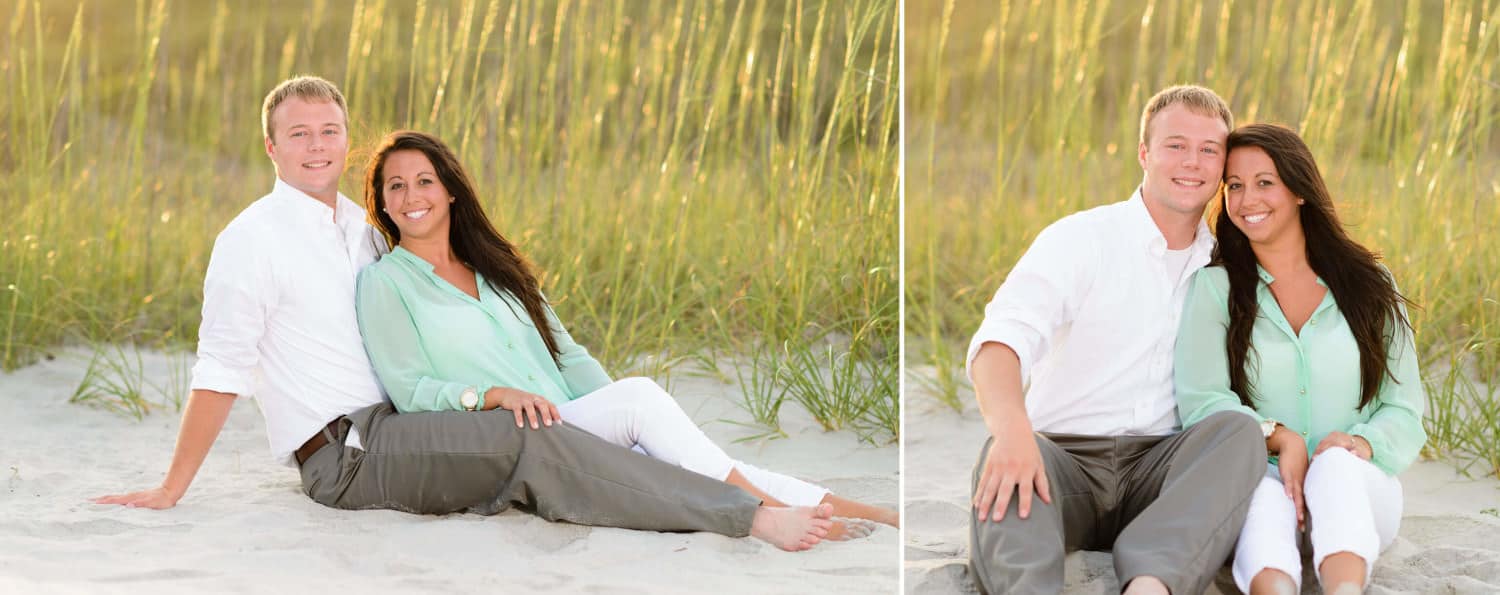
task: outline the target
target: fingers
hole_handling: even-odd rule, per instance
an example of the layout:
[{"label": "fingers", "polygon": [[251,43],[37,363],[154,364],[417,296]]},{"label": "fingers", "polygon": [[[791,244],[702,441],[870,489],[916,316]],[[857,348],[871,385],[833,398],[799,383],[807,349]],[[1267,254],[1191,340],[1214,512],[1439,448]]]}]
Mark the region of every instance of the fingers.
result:
[{"label": "fingers", "polygon": [[1331,433],[1330,435],[1321,440],[1316,448],[1314,452],[1314,456],[1320,455],[1322,452],[1332,445],[1331,439],[1334,437]]},{"label": "fingers", "polygon": [[550,401],[547,401],[546,405],[551,415],[551,421],[561,425],[562,419],[560,413],[560,411],[556,405]]},{"label": "fingers", "polygon": [[[1020,519],[1025,519],[1029,517],[1034,489],[1033,485],[1034,477],[1029,478],[1025,478],[1017,484],[1018,504],[1018,511]],[[1001,509],[1002,516],[1005,509]]]},{"label": "fingers", "polygon": [[511,410],[515,418],[517,428],[524,428],[524,413],[522,407],[518,407]]},{"label": "fingers", "polygon": [[974,506],[978,513],[978,519],[982,521],[990,517],[989,513],[999,491],[999,485],[1000,479],[998,473],[987,467],[980,481],[980,485],[975,495]]},{"label": "fingers", "polygon": [[1011,496],[1016,490],[1017,481],[1008,475],[1001,477],[995,500],[994,507],[991,515],[991,519],[996,522],[1003,521]]},{"label": "fingers", "polygon": [[1044,466],[1039,465],[1035,482],[1036,490],[1042,501],[1048,504],[1052,504],[1052,500],[1050,496],[1050,484]]}]

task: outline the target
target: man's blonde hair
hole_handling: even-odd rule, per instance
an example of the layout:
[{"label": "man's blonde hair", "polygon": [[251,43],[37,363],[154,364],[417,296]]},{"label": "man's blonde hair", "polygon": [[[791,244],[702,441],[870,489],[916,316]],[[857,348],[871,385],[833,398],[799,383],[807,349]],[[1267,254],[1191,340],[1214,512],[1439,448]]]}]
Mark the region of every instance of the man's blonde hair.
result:
[{"label": "man's blonde hair", "polygon": [[1191,111],[1200,115],[1220,118],[1225,124],[1228,131],[1234,130],[1233,114],[1225,101],[1209,88],[1196,85],[1176,85],[1160,91],[1149,100],[1141,115],[1140,130],[1140,144],[1147,144],[1150,137],[1150,125],[1155,115],[1173,105],[1182,104]]},{"label": "man's blonde hair", "polygon": [[308,75],[301,75],[286,80],[277,85],[265,98],[263,103],[262,118],[263,132],[266,138],[272,138],[273,129],[271,116],[273,112],[282,102],[291,97],[297,97],[305,101],[334,102],[344,114],[346,129],[348,121],[347,109],[344,96],[334,84],[320,77]]}]

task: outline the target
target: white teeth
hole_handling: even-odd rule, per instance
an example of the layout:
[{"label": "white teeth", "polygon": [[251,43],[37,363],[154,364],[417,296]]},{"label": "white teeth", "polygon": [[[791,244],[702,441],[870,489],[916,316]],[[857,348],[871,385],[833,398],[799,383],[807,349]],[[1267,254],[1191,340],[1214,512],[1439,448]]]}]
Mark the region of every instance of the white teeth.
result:
[{"label": "white teeth", "polygon": [[1197,187],[1203,185],[1204,182],[1200,181],[1193,181],[1178,179],[1174,179],[1174,182],[1181,185],[1193,187]]},{"label": "white teeth", "polygon": [[1250,215],[1244,216],[1244,219],[1249,223],[1253,224],[1258,223],[1264,220],[1268,217],[1268,213],[1262,213],[1264,214]]},{"label": "white teeth", "polygon": [[325,167],[331,164],[327,161],[321,161],[319,162],[305,163],[303,166],[304,168],[317,169]]},{"label": "white teeth", "polygon": [[423,210],[412,211],[405,214],[407,218],[414,220],[419,220],[429,213],[431,209],[421,209]]}]

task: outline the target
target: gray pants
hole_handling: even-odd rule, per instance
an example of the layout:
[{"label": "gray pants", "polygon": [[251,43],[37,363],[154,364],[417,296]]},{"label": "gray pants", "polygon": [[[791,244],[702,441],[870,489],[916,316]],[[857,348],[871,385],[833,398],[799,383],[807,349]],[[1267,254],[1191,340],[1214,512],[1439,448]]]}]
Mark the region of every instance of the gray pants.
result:
[{"label": "gray pants", "polygon": [[[1063,588],[1065,553],[1078,549],[1114,551],[1115,570],[1122,586],[1138,576],[1152,576],[1162,580],[1174,595],[1202,594],[1229,556],[1247,514],[1250,496],[1266,468],[1266,451],[1259,427],[1249,416],[1236,412],[1220,412],[1173,436],[1094,436],[1042,433],[1036,437],[1050,486],[1051,505],[1033,497],[1029,519],[1019,519],[1017,498],[1012,498],[1002,522],[979,521],[971,509],[971,569],[981,589],[997,594],[1059,593]],[[987,440],[973,477],[976,486],[990,445]]]},{"label": "gray pants", "polygon": [[[318,503],[341,509],[392,509],[416,513],[441,514],[462,511],[491,515],[516,505],[551,521],[658,531],[705,531],[736,537],[748,535],[759,501],[744,490],[606,442],[570,425],[517,428],[511,411],[399,413],[387,402],[362,409],[340,419],[332,443],[309,457],[300,468],[305,492]],[[357,428],[364,450],[343,445],[351,426]]]}]

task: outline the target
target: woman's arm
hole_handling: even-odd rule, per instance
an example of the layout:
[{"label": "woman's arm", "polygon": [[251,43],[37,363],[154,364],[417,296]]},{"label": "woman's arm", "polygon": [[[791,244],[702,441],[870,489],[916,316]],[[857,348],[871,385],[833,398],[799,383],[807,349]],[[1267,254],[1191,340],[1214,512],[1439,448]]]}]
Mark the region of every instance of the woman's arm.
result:
[{"label": "woman's arm", "polygon": [[495,404],[486,402],[485,395],[492,386],[467,384],[435,378],[433,365],[421,344],[420,337],[407,305],[394,281],[373,264],[365,268],[358,277],[356,310],[358,323],[367,353],[382,386],[400,412],[462,410],[461,395],[466,388],[475,388],[480,398],[480,409],[494,408]]},{"label": "woman's arm", "polygon": [[595,391],[613,382],[610,376],[585,347],[576,343],[557,317],[552,307],[544,302],[548,323],[556,331],[554,335],[559,351],[558,361],[561,366],[561,374],[566,384],[571,398],[577,398]]},{"label": "woman's arm", "polygon": [[1222,268],[1212,267],[1199,270],[1192,279],[1180,321],[1174,356],[1175,395],[1182,424],[1186,428],[1219,411],[1239,411],[1251,416],[1258,422],[1266,419],[1254,409],[1245,406],[1230,388],[1228,364],[1225,342],[1229,321],[1227,291],[1227,277]]},{"label": "woman's arm", "polygon": [[1375,411],[1366,422],[1354,424],[1347,430],[1348,434],[1364,438],[1369,444],[1372,454],[1372,462],[1387,474],[1396,475],[1410,465],[1417,457],[1427,438],[1422,422],[1425,394],[1418,366],[1413,333],[1398,321],[1393,319],[1389,323],[1395,327],[1387,342],[1388,364],[1395,379],[1384,377],[1375,398],[1369,405]]}]

